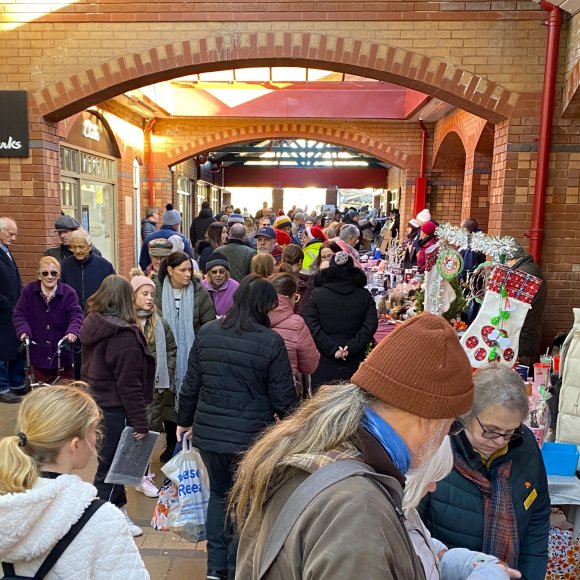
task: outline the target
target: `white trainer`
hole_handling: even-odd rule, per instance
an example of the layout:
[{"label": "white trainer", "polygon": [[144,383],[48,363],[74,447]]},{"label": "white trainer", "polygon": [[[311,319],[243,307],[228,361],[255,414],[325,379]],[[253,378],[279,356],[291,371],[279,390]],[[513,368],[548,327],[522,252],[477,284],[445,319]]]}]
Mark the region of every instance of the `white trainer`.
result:
[{"label": "white trainer", "polygon": [[133,537],[137,537],[143,535],[143,530],[132,521],[124,507],[119,508],[119,509],[125,518],[130,531]]},{"label": "white trainer", "polygon": [[154,474],[150,474],[143,477],[140,485],[135,487],[135,490],[143,494],[148,497],[153,498],[157,498],[159,495],[159,490],[155,485],[153,481]]}]

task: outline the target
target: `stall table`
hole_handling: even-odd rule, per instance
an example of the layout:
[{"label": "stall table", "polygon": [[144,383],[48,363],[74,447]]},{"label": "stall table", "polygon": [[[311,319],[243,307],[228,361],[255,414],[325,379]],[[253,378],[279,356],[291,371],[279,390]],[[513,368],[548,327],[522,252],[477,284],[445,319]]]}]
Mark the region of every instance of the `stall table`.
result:
[{"label": "stall table", "polygon": [[576,476],[568,476],[548,475],[548,485],[551,505],[563,506],[567,520],[574,526],[574,538],[580,538],[580,479]]}]

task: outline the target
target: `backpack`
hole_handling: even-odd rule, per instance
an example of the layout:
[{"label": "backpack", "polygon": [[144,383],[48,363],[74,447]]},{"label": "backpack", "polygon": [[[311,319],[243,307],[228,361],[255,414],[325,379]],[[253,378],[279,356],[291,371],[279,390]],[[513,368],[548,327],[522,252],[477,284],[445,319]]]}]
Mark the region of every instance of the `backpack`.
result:
[{"label": "backpack", "polygon": [[58,542],[47,556],[34,576],[24,576],[16,575],[13,563],[2,562],[3,580],[25,580],[29,579],[42,580],[50,571],[54,566],[70,544],[94,514],[105,502],[99,499],[94,499],[85,510],[80,518]]}]

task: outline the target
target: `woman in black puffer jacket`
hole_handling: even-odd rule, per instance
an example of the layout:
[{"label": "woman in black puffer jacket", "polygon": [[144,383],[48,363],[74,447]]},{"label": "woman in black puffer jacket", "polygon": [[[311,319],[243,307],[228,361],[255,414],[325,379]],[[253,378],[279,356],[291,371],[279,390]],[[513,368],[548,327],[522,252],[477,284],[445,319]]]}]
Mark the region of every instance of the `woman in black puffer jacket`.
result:
[{"label": "woman in black puffer jacket", "polygon": [[316,390],[320,385],[338,381],[348,381],[364,358],[368,345],[371,341],[378,325],[377,309],[371,294],[365,287],[367,280],[363,271],[355,267],[352,258],[345,252],[336,252],[331,258],[329,267],[323,270],[317,275],[305,309],[304,317],[307,325],[310,330],[317,348],[321,355],[319,366],[312,376],[312,387]]},{"label": "woman in black puffer jacket", "polygon": [[239,454],[246,450],[260,432],[275,421],[275,416],[282,418],[297,405],[297,396],[287,352],[282,337],[270,329],[268,313],[278,305],[276,292],[270,282],[250,273],[241,283],[234,296],[233,306],[224,318],[207,323],[198,332],[189,356],[188,369],[178,400],[178,438],[182,432],[193,432],[192,441],[199,448],[209,476],[210,494],[206,526],[208,559],[208,578],[212,575],[218,578],[234,577],[237,542],[228,542],[226,531],[226,504]]}]

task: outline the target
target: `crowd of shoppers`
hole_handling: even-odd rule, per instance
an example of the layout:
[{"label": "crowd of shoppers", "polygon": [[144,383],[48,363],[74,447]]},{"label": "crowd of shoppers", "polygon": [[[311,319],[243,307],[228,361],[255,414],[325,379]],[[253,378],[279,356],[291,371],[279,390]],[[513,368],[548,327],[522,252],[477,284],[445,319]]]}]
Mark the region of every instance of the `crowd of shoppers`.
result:
[{"label": "crowd of shoppers", "polygon": [[[50,254],[39,259],[37,279],[23,288],[10,247],[18,235],[15,220],[0,218],[0,267],[6,279],[0,293],[0,322],[9,331],[1,337],[0,402],[20,402],[9,388],[19,386],[22,358],[16,347],[22,338],[38,343],[30,349],[32,368],[46,383],[73,377],[72,355],[65,353],[57,369],[53,354],[63,337],[82,351],[82,361],[76,370],[89,387],[53,386],[28,394],[21,407],[17,435],[0,441],[0,513],[10,517],[26,505],[62,510],[67,500],[72,507],[60,526],[46,519],[22,518],[17,527],[18,538],[43,537],[36,550],[25,554],[8,533],[0,543],[0,562],[9,561],[19,574],[34,574],[49,551],[97,497],[104,501],[78,535],[91,557],[84,565],[110,570],[102,560],[108,550],[116,565],[112,578],[148,578],[132,538],[143,533],[127,514],[125,487],[105,482],[123,429],[129,424],[139,441],[150,429],[166,431],[162,462],[170,459],[180,436],[192,437],[209,475],[210,493],[206,527],[209,579],[354,578],[363,571],[368,577],[441,580],[447,578],[540,580],[546,572],[549,505],[545,469],[533,435],[522,423],[528,412],[525,386],[515,371],[494,367],[474,373],[453,329],[443,318],[427,314],[411,319],[370,350],[378,323],[377,309],[357,257],[365,232],[358,212],[351,210],[325,224],[303,212],[277,216],[266,205],[257,218],[255,235],[246,230],[245,217],[232,206],[216,217],[204,206],[189,232],[195,232],[200,272],[187,239],[179,233],[181,215],[168,205],[157,231],[154,207],[147,210],[140,270],[133,270],[127,280],[93,250],[89,233],[65,220],[71,230],[61,240],[63,260]],[[426,209],[409,222],[404,257],[421,268],[427,249],[437,243],[435,223]],[[98,465],[93,487],[71,475],[95,454]],[[153,498],[159,493],[149,472],[137,489]],[[271,533],[286,521],[284,535],[274,548]],[[297,496],[302,502],[299,518],[290,518]],[[530,267],[525,255],[517,256],[513,267]],[[70,561],[64,556],[56,569],[66,575]]]}]

